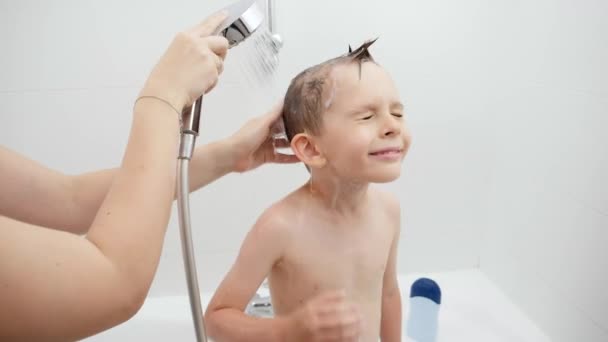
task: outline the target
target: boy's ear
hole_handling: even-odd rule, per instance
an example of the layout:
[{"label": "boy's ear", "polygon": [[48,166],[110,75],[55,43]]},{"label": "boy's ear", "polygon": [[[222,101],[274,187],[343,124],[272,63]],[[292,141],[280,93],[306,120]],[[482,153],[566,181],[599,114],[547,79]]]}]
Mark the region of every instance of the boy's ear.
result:
[{"label": "boy's ear", "polygon": [[292,150],[298,158],[305,164],[310,167],[315,168],[319,168],[323,167],[326,163],[326,159],[322,152],[315,143],[314,139],[309,134],[305,133],[299,133],[292,138],[291,142],[291,146]]}]

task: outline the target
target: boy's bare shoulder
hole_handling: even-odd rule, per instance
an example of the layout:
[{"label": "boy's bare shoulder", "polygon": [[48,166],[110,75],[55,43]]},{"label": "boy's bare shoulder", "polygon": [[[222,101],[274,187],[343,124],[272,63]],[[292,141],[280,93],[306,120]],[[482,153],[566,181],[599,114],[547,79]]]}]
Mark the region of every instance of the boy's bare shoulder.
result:
[{"label": "boy's bare shoulder", "polygon": [[394,194],[390,192],[377,189],[372,189],[372,195],[375,196],[376,201],[385,213],[393,229],[394,236],[397,238],[400,234],[401,230],[401,212],[400,201],[398,197]]},{"label": "boy's bare shoulder", "polygon": [[372,195],[377,202],[386,210],[388,215],[392,218],[399,218],[401,211],[401,207],[399,198],[394,194],[390,192],[375,188],[372,188],[371,191]]},{"label": "boy's bare shoulder", "polygon": [[297,203],[299,200],[298,189],[285,197],[274,203],[262,212],[252,229],[264,234],[281,235],[287,235],[293,222],[293,217],[297,214],[296,209],[298,207]]}]

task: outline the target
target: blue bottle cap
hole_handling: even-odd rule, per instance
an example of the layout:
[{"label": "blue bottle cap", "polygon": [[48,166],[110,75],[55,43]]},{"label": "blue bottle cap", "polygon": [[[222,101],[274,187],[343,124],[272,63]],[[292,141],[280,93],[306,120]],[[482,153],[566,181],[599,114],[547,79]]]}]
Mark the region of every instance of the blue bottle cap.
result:
[{"label": "blue bottle cap", "polygon": [[420,278],[412,284],[410,293],[410,297],[422,297],[427,298],[433,301],[438,304],[441,304],[441,290],[437,283],[434,280],[426,278]]}]

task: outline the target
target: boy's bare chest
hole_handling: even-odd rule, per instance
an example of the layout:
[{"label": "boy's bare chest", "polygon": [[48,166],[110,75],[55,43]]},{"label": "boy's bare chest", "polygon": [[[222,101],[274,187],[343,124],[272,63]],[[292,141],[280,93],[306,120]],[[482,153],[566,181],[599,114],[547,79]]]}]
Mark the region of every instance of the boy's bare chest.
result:
[{"label": "boy's bare chest", "polygon": [[321,222],[312,221],[310,226],[302,228],[294,238],[293,242],[286,251],[283,259],[277,268],[279,278],[285,278],[280,283],[289,284],[290,288],[308,297],[327,290],[344,289],[354,294],[361,294],[377,293],[381,290],[383,274],[386,266],[393,236],[393,230],[388,221],[380,217],[376,217],[360,222],[354,223],[348,226],[326,225]]}]

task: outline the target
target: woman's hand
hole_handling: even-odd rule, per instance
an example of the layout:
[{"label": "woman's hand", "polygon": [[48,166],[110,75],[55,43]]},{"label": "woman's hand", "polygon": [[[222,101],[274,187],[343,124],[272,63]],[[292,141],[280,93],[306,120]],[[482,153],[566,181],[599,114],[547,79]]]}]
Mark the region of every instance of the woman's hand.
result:
[{"label": "woman's hand", "polygon": [[[280,154],[275,152],[273,144],[273,139],[270,135],[271,129],[275,122],[279,119],[283,109],[282,101],[267,113],[261,116],[251,119],[240,129],[228,139],[229,145],[232,149],[233,163],[233,171],[242,172],[252,170],[265,163],[295,163],[300,161],[295,155]],[[289,147],[289,144],[284,140],[280,139],[275,141],[276,147]]]},{"label": "woman's hand", "polygon": [[227,16],[223,11],[209,17],[201,23],[191,29],[178,33],[162,57],[153,69],[139,96],[158,96],[168,101],[177,111],[181,111],[183,107],[192,103],[200,96],[214,88],[223,69],[223,63],[226,56],[229,44],[225,37],[213,35]]}]

